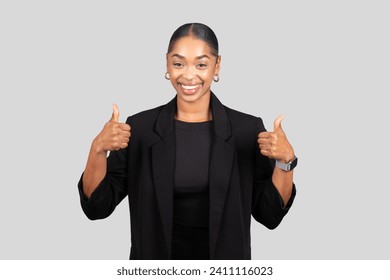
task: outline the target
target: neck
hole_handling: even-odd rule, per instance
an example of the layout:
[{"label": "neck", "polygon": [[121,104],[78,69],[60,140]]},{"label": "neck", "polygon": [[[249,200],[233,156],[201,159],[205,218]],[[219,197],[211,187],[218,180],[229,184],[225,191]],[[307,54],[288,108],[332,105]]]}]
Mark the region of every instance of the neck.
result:
[{"label": "neck", "polygon": [[210,94],[206,94],[195,102],[187,102],[180,98],[177,98],[177,111],[175,117],[175,119],[187,122],[200,122],[212,120],[212,117],[210,107]]}]

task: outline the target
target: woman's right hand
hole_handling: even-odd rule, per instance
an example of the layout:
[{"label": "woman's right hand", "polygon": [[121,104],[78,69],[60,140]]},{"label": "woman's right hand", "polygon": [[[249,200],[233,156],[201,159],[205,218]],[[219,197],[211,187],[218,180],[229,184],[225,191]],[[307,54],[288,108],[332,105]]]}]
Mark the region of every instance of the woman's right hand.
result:
[{"label": "woman's right hand", "polygon": [[102,130],[93,141],[94,150],[99,154],[105,154],[109,151],[114,151],[125,148],[127,147],[130,139],[131,133],[130,131],[131,129],[130,125],[126,123],[119,123],[119,109],[115,103],[113,106],[113,112],[111,118],[104,126]]},{"label": "woman's right hand", "polygon": [[130,134],[131,127],[127,123],[118,123],[119,115],[119,108],[114,103],[113,108],[113,113],[111,119],[104,126],[102,130],[93,141],[85,170],[83,176],[83,192],[88,199],[106,175],[107,165],[107,151],[115,151],[127,147],[129,142],[131,133]]}]

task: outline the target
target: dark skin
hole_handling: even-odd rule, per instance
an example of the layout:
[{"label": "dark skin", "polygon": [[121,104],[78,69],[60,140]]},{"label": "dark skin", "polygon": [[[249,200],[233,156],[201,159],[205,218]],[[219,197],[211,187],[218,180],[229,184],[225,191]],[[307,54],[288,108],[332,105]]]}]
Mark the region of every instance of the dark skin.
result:
[{"label": "dark skin", "polygon": [[177,93],[177,114],[176,118],[183,121],[192,122],[199,122],[213,119],[212,118],[209,106],[210,96],[210,89],[214,76],[219,73],[221,57],[214,56],[209,46],[203,40],[197,39],[191,36],[187,36],[178,40],[175,44],[170,53],[167,54],[167,71],[169,74],[171,83]]},{"label": "dark skin", "polygon": [[102,130],[93,141],[90,150],[88,159],[83,177],[83,192],[88,199],[106,175],[107,163],[107,159],[106,161],[108,151],[115,151],[121,149],[126,148],[130,139],[131,133],[131,127],[125,123],[119,123],[119,108],[114,103],[113,108],[113,112],[111,118],[104,126]]},{"label": "dark skin", "polygon": [[[188,122],[201,122],[211,120],[212,116],[209,104],[211,95],[210,89],[214,76],[219,74],[220,69],[221,57],[216,55],[206,42],[191,36],[186,36],[176,41],[170,53],[166,54],[167,68],[171,83],[177,94],[177,110],[176,119]],[[119,122],[119,112],[118,107],[114,105],[112,117],[104,126],[102,130],[93,141],[91,147],[83,178],[83,188],[85,196],[89,197],[106,175],[106,159],[108,151],[113,151],[126,148],[131,136],[131,127],[127,124]],[[265,156],[285,162],[290,161],[294,155],[294,151],[281,126],[282,115],[274,121],[274,131],[258,133],[259,152]],[[286,204],[291,196],[293,181],[293,171],[285,172],[275,166],[272,177],[272,181]]]},{"label": "dark skin", "polygon": [[[274,132],[262,132],[258,134],[258,140],[260,152],[261,154],[270,158],[278,160],[285,163],[289,162],[294,156],[294,151],[286,136],[286,135],[282,128],[281,123],[284,117],[281,114],[274,122]],[[280,169],[275,166],[272,177],[272,181],[283,199],[284,205],[286,205],[292,193],[293,177],[293,170],[287,172]]]}]

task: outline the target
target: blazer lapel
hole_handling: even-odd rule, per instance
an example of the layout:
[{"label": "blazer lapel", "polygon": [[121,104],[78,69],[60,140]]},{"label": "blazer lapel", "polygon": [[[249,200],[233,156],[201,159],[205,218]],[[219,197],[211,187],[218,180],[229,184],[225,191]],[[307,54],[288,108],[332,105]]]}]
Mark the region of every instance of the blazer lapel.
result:
[{"label": "blazer lapel", "polygon": [[234,149],[227,141],[231,135],[231,131],[229,119],[222,104],[212,92],[211,99],[211,107],[214,125],[214,140],[212,146],[210,165],[209,184],[209,196],[210,210],[209,220],[210,258],[215,259],[215,248],[218,238],[221,220],[228,190],[234,155]]},{"label": "blazer lapel", "polygon": [[176,109],[176,97],[163,107],[157,119],[155,128],[156,132],[162,139],[152,147],[152,166],[154,183],[157,202],[160,214],[168,252],[168,258],[171,258],[172,227],[173,219],[173,198],[174,176],[175,150],[174,118],[174,116]]}]

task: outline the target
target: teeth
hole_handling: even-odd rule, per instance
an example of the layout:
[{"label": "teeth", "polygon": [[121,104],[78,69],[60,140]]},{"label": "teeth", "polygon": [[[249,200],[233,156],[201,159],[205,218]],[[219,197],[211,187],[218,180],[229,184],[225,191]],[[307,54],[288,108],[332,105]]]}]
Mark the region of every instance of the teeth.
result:
[{"label": "teeth", "polygon": [[183,85],[184,84],[180,85],[185,89],[187,90],[191,90],[196,89],[199,85],[200,84],[192,86]]}]

